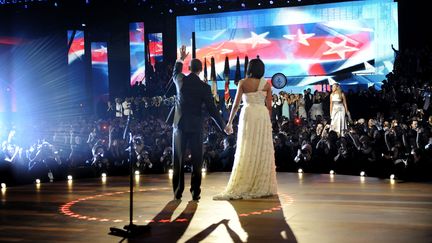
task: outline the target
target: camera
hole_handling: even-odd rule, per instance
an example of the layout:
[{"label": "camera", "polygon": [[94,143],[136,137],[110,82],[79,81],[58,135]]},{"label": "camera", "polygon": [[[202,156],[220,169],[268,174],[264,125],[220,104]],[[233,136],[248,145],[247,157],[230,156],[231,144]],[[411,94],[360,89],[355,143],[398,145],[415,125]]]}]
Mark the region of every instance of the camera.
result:
[{"label": "camera", "polygon": [[134,143],[134,144],[138,145],[142,145],[143,143],[143,141],[141,137],[136,137],[136,139],[135,137],[133,141]]}]

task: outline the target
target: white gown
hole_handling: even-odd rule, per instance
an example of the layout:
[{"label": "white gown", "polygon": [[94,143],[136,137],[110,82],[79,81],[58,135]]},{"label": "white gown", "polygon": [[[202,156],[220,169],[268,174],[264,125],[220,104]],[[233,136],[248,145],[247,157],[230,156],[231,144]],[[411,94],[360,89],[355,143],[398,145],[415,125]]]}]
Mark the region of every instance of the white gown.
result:
[{"label": "white gown", "polygon": [[237,141],[237,146],[235,154],[234,164],[228,184],[223,192],[213,197],[214,200],[247,199],[263,197],[277,194],[277,186],[275,164],[274,149],[272,135],[272,126],[267,107],[265,105],[266,92],[262,90],[266,82],[265,80],[261,80],[256,92],[246,93],[242,95],[243,105],[239,119]]},{"label": "white gown", "polygon": [[331,94],[332,96],[332,102],[331,121],[331,125],[330,130],[331,130],[335,131],[338,135],[339,136],[344,136],[345,130],[346,128],[347,130],[346,112],[343,103],[341,95],[340,95],[336,93],[335,94]]}]

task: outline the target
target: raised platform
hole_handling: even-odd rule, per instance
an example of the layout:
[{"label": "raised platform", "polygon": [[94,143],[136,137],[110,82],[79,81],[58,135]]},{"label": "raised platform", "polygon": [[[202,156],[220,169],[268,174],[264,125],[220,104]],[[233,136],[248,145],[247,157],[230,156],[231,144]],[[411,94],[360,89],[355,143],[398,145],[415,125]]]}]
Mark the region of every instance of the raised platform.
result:
[{"label": "raised platform", "polygon": [[[134,214],[135,224],[152,226],[149,232],[128,241],[131,242],[265,242],[375,242],[432,242],[432,183],[404,183],[367,177],[363,178],[356,176],[283,173],[278,173],[279,196],[253,200],[213,201],[211,197],[223,189],[229,178],[229,173],[209,173],[203,179],[201,200],[197,203],[192,201],[187,187],[181,201],[172,201],[173,197],[169,175],[141,175],[135,186]],[[69,182],[65,181],[7,188],[1,192],[0,220],[0,242],[120,242],[122,238],[108,234],[112,226],[120,228],[129,223],[129,184],[128,177],[108,177],[105,182],[100,178]],[[190,180],[189,173],[186,177],[186,184],[189,185]]]}]

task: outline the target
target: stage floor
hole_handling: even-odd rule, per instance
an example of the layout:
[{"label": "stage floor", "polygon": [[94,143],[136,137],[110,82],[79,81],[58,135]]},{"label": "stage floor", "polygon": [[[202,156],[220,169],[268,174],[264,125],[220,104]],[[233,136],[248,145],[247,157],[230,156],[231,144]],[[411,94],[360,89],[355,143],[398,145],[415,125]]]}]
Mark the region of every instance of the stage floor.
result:
[{"label": "stage floor", "polygon": [[[252,200],[214,201],[211,197],[223,189],[229,177],[229,173],[208,173],[203,179],[201,200],[197,203],[192,200],[187,187],[181,201],[172,201],[173,197],[169,175],[141,175],[135,184],[134,205],[134,222],[138,225],[150,225],[150,231],[140,236],[122,242],[265,242],[376,242],[432,242],[432,183],[393,182],[375,178],[338,175],[282,173],[277,173],[279,196]],[[0,242],[120,242],[123,238],[108,234],[111,226],[121,228],[129,223],[129,177],[107,177],[105,182],[100,178],[58,182],[12,187],[1,191],[0,222]],[[191,175],[187,174],[185,183],[189,185]]]}]

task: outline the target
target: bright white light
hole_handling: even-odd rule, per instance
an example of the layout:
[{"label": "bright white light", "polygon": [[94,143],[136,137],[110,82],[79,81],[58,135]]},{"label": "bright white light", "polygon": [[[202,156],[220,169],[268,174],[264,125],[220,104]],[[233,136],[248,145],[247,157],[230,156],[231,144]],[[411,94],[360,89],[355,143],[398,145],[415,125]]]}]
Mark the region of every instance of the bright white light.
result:
[{"label": "bright white light", "polygon": [[218,5],[218,9],[222,9],[222,6],[220,5]]},{"label": "bright white light", "polygon": [[195,11],[197,11],[197,8],[195,7],[192,9]]},{"label": "bright white light", "polygon": [[72,175],[68,175],[67,178],[70,182],[73,178]]},{"label": "bright white light", "polygon": [[395,175],[393,174],[391,174],[390,177],[391,180],[395,179]]},{"label": "bright white light", "polygon": [[36,184],[40,184],[41,183],[40,179],[36,179],[35,183],[36,181]]},{"label": "bright white light", "polygon": [[246,7],[245,3],[241,3],[241,7],[244,8]]},{"label": "bright white light", "polygon": [[365,172],[363,171],[361,171],[360,176],[364,177],[365,176]]},{"label": "bright white light", "polygon": [[303,173],[303,171],[300,167],[298,170],[298,173]]},{"label": "bright white light", "polygon": [[202,168],[202,172],[205,173],[206,172],[206,168]]},{"label": "bright white light", "polygon": [[82,23],[82,27],[85,27],[87,25],[84,23]]},{"label": "bright white light", "polygon": [[334,175],[335,174],[334,170],[330,170],[330,175]]},{"label": "bright white light", "polygon": [[102,177],[104,178],[108,175],[106,173],[102,173],[101,176]]},{"label": "bright white light", "polygon": [[6,189],[6,184],[5,183],[1,183],[1,187],[2,189]]},{"label": "bright white light", "polygon": [[173,174],[173,169],[169,169],[168,173],[171,174]]},{"label": "bright white light", "polygon": [[173,13],[173,10],[171,9],[169,9],[169,13]]},{"label": "bright white light", "polygon": [[271,0],[268,2],[272,5],[274,2]]},{"label": "bright white light", "polygon": [[140,171],[138,170],[136,170],[135,173],[135,175],[140,175]]},{"label": "bright white light", "polygon": [[259,1],[258,6],[261,6],[261,2],[260,3]]}]

